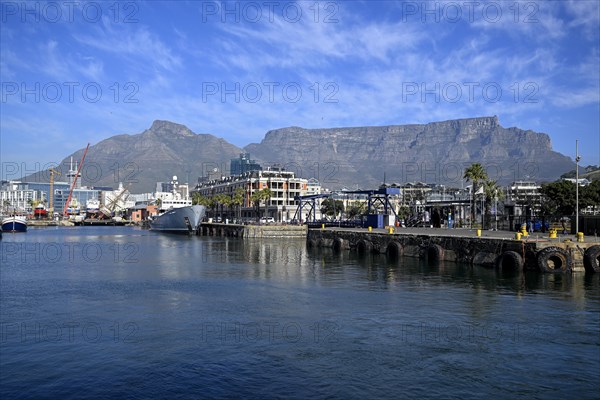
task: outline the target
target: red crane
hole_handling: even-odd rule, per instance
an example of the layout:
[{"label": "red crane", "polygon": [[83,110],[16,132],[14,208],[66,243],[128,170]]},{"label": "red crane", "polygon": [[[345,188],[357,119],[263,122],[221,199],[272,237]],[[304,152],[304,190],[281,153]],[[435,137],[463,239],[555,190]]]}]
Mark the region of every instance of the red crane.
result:
[{"label": "red crane", "polygon": [[89,148],[90,144],[88,143],[86,148],[84,152],[76,174],[70,189],[69,195],[64,207],[63,214],[64,217],[68,216],[68,208],[70,204],[71,201],[74,188],[75,188],[78,177],[83,165],[87,152]]}]

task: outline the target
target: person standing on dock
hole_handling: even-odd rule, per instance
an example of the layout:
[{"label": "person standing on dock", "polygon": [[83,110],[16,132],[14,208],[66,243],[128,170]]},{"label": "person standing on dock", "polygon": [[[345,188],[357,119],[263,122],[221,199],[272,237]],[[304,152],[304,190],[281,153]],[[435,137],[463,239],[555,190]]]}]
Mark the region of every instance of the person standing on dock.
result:
[{"label": "person standing on dock", "polygon": [[528,230],[529,234],[532,234],[533,232],[533,222],[530,220],[528,223]]}]

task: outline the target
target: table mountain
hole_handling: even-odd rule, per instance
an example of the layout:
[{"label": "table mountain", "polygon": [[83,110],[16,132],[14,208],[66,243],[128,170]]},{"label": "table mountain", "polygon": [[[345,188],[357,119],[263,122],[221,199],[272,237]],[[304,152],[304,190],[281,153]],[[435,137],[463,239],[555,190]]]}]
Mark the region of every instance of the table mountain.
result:
[{"label": "table mountain", "polygon": [[273,163],[279,163],[299,172],[306,177],[315,176],[327,187],[376,188],[385,178],[387,183],[420,182],[439,183],[460,187],[464,168],[475,162],[482,163],[487,169],[489,177],[505,184],[518,180],[554,180],[566,171],[574,168],[575,164],[570,158],[552,150],[550,138],[547,134],[514,128],[505,128],[500,125],[497,116],[472,118],[422,124],[322,129],[308,129],[292,127],[269,131],[260,144],[250,144],[244,148],[258,159]]},{"label": "table mountain", "polygon": [[[246,151],[265,166],[278,163],[306,178],[316,177],[328,188],[373,188],[382,183],[385,174],[387,183],[421,182],[440,183],[460,187],[464,168],[474,162],[479,162],[486,166],[490,177],[504,184],[520,179],[543,180],[554,180],[566,171],[573,170],[576,164],[567,157],[552,150],[549,135],[528,130],[501,127],[496,117],[481,117],[423,124],[321,129],[308,129],[292,127],[269,131],[260,144],[251,144],[242,149],[210,134],[196,134],[183,125],[165,121],[155,121],[150,128],[139,134],[113,136],[90,147],[81,176],[83,185],[116,187],[119,182],[131,183],[130,191],[139,193],[154,191],[156,181],[169,181],[176,174],[181,182],[195,183],[199,177],[215,169],[228,175],[230,159],[238,157],[240,152]],[[49,173],[43,172],[27,177],[31,181],[48,181]],[[62,181],[69,168],[69,156],[61,162]],[[74,160],[80,160],[84,149],[71,154]]]}]

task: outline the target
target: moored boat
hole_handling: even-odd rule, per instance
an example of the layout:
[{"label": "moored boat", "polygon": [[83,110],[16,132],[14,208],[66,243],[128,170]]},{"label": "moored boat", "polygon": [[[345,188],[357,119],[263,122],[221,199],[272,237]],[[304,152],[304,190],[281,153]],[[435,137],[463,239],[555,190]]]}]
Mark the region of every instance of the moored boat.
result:
[{"label": "moored boat", "polygon": [[205,207],[200,205],[194,205],[183,207],[170,209],[150,220],[150,229],[156,231],[179,233],[191,233],[197,229],[205,214]]},{"label": "moored boat", "polygon": [[100,202],[96,199],[89,199],[86,203],[86,213],[89,214],[95,214],[99,212],[100,206]]},{"label": "moored boat", "polygon": [[48,217],[48,213],[46,209],[44,204],[41,203],[37,205],[34,210],[34,218],[37,219],[45,219]]},{"label": "moored boat", "polygon": [[22,216],[10,216],[2,219],[2,232],[27,232],[27,222],[26,217]]}]

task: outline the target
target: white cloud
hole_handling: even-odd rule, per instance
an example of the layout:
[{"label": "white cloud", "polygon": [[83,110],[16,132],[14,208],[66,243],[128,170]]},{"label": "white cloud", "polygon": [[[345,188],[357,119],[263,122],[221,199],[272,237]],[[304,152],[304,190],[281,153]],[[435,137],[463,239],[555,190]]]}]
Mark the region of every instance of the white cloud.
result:
[{"label": "white cloud", "polygon": [[588,39],[595,39],[597,42],[598,36],[598,31],[600,24],[600,3],[596,1],[569,0],[563,4],[568,14],[572,15],[574,18],[568,23],[568,27],[573,30],[577,30],[582,29]]},{"label": "white cloud", "polygon": [[144,62],[150,65],[172,72],[182,65],[182,60],[178,55],[174,54],[173,50],[155,35],[146,28],[137,24],[134,27],[128,26],[129,29],[125,29],[119,28],[104,19],[103,24],[97,24],[92,35],[84,34],[75,34],[74,38],[80,43],[108,53],[112,53],[118,56]]}]

